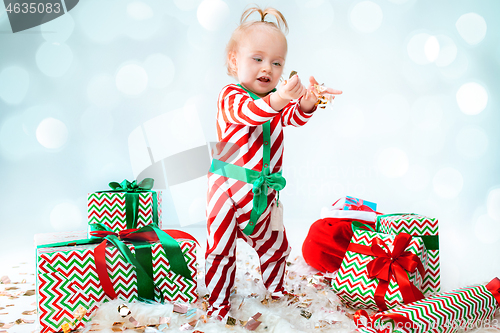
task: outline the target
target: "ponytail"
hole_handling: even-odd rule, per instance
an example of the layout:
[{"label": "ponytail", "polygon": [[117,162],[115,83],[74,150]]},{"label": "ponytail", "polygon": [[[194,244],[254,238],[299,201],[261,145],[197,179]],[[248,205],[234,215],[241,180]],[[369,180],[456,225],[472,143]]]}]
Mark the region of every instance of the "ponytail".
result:
[{"label": "ponytail", "polygon": [[[270,24],[273,25],[283,32],[284,34],[288,34],[288,25],[286,20],[282,13],[274,8],[268,7],[263,10],[258,7],[251,7],[244,11],[241,17],[240,22],[240,26],[250,23],[250,25],[258,23]],[[248,18],[254,13],[260,13],[260,21],[255,21],[247,22]],[[277,23],[266,21],[265,19],[268,14],[275,17]]]}]

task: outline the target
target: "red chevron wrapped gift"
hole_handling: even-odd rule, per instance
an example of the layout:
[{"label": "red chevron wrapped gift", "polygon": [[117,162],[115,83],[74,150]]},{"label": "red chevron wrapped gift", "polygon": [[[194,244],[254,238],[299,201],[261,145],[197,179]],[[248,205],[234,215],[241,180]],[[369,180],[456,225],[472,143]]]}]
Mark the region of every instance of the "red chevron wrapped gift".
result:
[{"label": "red chevron wrapped gift", "polygon": [[417,237],[412,237],[405,233],[394,235],[380,233],[358,229],[354,233],[341,265],[333,282],[332,287],[344,304],[349,307],[382,310],[388,309],[423,298],[421,291],[422,282],[427,262],[427,257],[423,241]]},{"label": "red chevron wrapped gift", "polygon": [[500,280],[496,278],[486,285],[475,285],[447,292],[440,293],[416,302],[398,307],[384,312],[378,313],[369,317],[365,311],[361,310],[355,314],[354,319],[359,332],[368,333],[390,332],[407,333],[447,333],[480,328],[493,328],[500,329],[500,324],[498,320],[493,318],[500,305]]},{"label": "red chevron wrapped gift", "polygon": [[139,183],[135,181],[131,182],[125,180],[121,183],[113,182],[109,184],[112,190],[96,192],[88,194],[88,224],[99,223],[106,225],[115,232],[128,229],[136,228],[140,228],[150,224],[154,224],[160,228],[162,227],[162,212],[161,208],[162,200],[162,192],[151,190],[154,182],[151,178],[147,178]]},{"label": "red chevron wrapped gift", "polygon": [[[35,241],[37,248],[37,294],[39,329],[41,333],[62,331],[62,325],[69,325],[70,330],[81,327],[88,321],[100,302],[105,302],[111,299],[102,288],[104,284],[100,276],[96,253],[96,249],[102,245],[94,244],[63,246],[67,244],[93,241],[86,239],[85,231],[35,235]],[[157,301],[172,301],[193,302],[197,300],[196,267],[196,243],[191,240],[177,240],[185,260],[191,279],[186,278],[173,272],[162,244],[158,242],[150,244],[150,256],[152,263],[152,276],[154,285],[153,298]],[[133,301],[138,299],[141,286],[137,279],[139,271],[127,261],[118,248],[113,245],[103,246],[104,258],[103,264],[117,298],[129,301]],[[136,258],[139,249],[133,243],[123,242]]]},{"label": "red chevron wrapped gift", "polygon": [[426,247],[428,259],[428,265],[424,279],[423,288],[424,295],[428,296],[440,291],[440,275],[438,219],[416,214],[388,214],[377,216],[377,230],[380,232],[395,234],[402,232],[422,238]]}]

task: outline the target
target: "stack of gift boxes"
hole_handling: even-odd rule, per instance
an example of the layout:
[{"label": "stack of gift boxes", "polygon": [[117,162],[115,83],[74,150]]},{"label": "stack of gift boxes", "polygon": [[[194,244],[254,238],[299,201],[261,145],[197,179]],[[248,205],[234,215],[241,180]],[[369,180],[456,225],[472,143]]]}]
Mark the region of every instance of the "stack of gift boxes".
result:
[{"label": "stack of gift boxes", "polygon": [[[348,216],[352,221],[361,220],[352,223],[353,234],[337,273],[332,282],[332,288],[346,306],[358,310],[354,316],[358,332],[453,332],[489,324],[500,304],[500,280],[496,278],[486,285],[477,285],[447,292],[440,292],[439,236],[437,219],[415,214],[391,214],[383,215],[376,212],[376,204],[347,196],[322,212],[322,217],[336,219]],[[371,315],[365,310],[371,310]]]},{"label": "stack of gift boxes", "polygon": [[152,179],[146,179],[138,184],[134,182],[110,183],[111,190],[88,194],[88,215],[89,227],[87,231],[40,234],[35,236],[37,263],[37,294],[39,329],[41,333],[73,330],[83,326],[91,317],[101,302],[105,302],[117,298],[127,302],[141,299],[159,302],[193,302],[197,300],[196,265],[196,240],[186,233],[174,230],[161,230],[162,211],[161,213],[162,192],[151,190],[153,183]]},{"label": "stack of gift boxes", "polygon": [[[188,234],[175,230],[161,230],[161,191],[152,191],[152,179],[147,179],[138,184],[134,182],[110,183],[111,190],[88,194],[88,230],[35,235],[37,262],[37,295],[39,328],[41,333],[75,330],[88,322],[100,304],[117,298],[124,301],[149,300],[160,302],[193,302],[197,300],[196,240]],[[500,280],[496,278],[486,285],[477,285],[446,292],[440,292],[439,236],[437,219],[415,214],[381,214],[376,212],[376,204],[347,196],[322,212],[322,217],[350,221],[348,244],[332,284],[332,288],[347,307],[359,309],[354,316],[358,331],[365,333],[390,332],[455,332],[460,329],[474,328],[479,324],[492,319],[500,303]]]}]

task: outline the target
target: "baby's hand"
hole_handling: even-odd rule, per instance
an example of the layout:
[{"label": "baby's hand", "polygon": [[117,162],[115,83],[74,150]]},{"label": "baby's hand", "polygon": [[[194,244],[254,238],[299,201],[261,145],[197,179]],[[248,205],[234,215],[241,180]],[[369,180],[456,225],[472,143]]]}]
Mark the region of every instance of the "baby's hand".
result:
[{"label": "baby's hand", "polygon": [[300,106],[302,111],[306,113],[308,113],[312,111],[314,107],[318,100],[318,95],[317,97],[313,89],[309,88],[305,91],[303,98],[300,101]]},{"label": "baby's hand", "polygon": [[[300,106],[303,112],[308,113],[312,111],[318,100],[318,94],[314,86],[319,84],[312,75],[309,80],[310,82],[309,86],[300,102]],[[335,95],[342,94],[342,91],[338,90],[335,90],[331,88],[323,88],[325,89],[320,93],[326,95],[331,95],[331,99],[335,98]]]},{"label": "baby's hand", "polygon": [[302,84],[298,76],[294,75],[292,78],[286,81],[278,87],[278,91],[277,92],[279,96],[283,99],[288,100],[297,99],[303,95],[305,93],[306,89]]},{"label": "baby's hand", "polygon": [[312,89],[309,87],[305,92],[303,97],[300,101],[300,107],[303,112],[308,113],[312,111],[315,105],[318,100],[318,96],[314,93],[314,88]]},{"label": "baby's hand", "polygon": [[[327,94],[331,94],[334,99],[336,97],[333,95],[336,95],[342,94],[342,91],[333,89],[328,87],[324,87],[322,91],[322,92],[323,95]],[[312,75],[309,79],[310,83],[308,89],[308,90],[313,91],[315,91],[314,85],[320,85]]]}]

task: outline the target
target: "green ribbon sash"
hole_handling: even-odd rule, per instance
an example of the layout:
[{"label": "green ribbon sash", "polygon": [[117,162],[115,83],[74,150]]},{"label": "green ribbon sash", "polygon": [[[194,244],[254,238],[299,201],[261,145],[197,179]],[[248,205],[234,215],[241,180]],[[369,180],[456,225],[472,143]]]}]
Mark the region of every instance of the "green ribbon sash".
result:
[{"label": "green ribbon sash", "polygon": [[158,226],[158,213],[157,208],[158,204],[157,193],[151,190],[154,184],[154,179],[150,178],[146,178],[139,183],[135,179],[132,183],[125,179],[122,183],[115,182],[110,182],[109,187],[113,190],[99,191],[96,193],[108,193],[125,192],[126,219],[127,229],[133,229],[137,227],[139,208],[139,201],[140,193],[148,192],[152,192],[153,204],[152,210],[153,218],[153,224]]},{"label": "green ribbon sash", "polygon": [[[270,121],[268,121],[262,125],[263,127],[263,167],[261,172],[245,168],[215,159],[213,159],[209,172],[254,185],[252,191],[254,195],[253,198],[253,206],[249,222],[243,231],[246,235],[251,235],[258,220],[267,208],[267,197],[269,187],[279,192],[286,186],[286,181],[281,172],[273,173],[270,172],[270,147],[271,143],[270,136]],[[243,89],[248,92],[251,97],[255,100],[261,98],[239,85]]]}]

